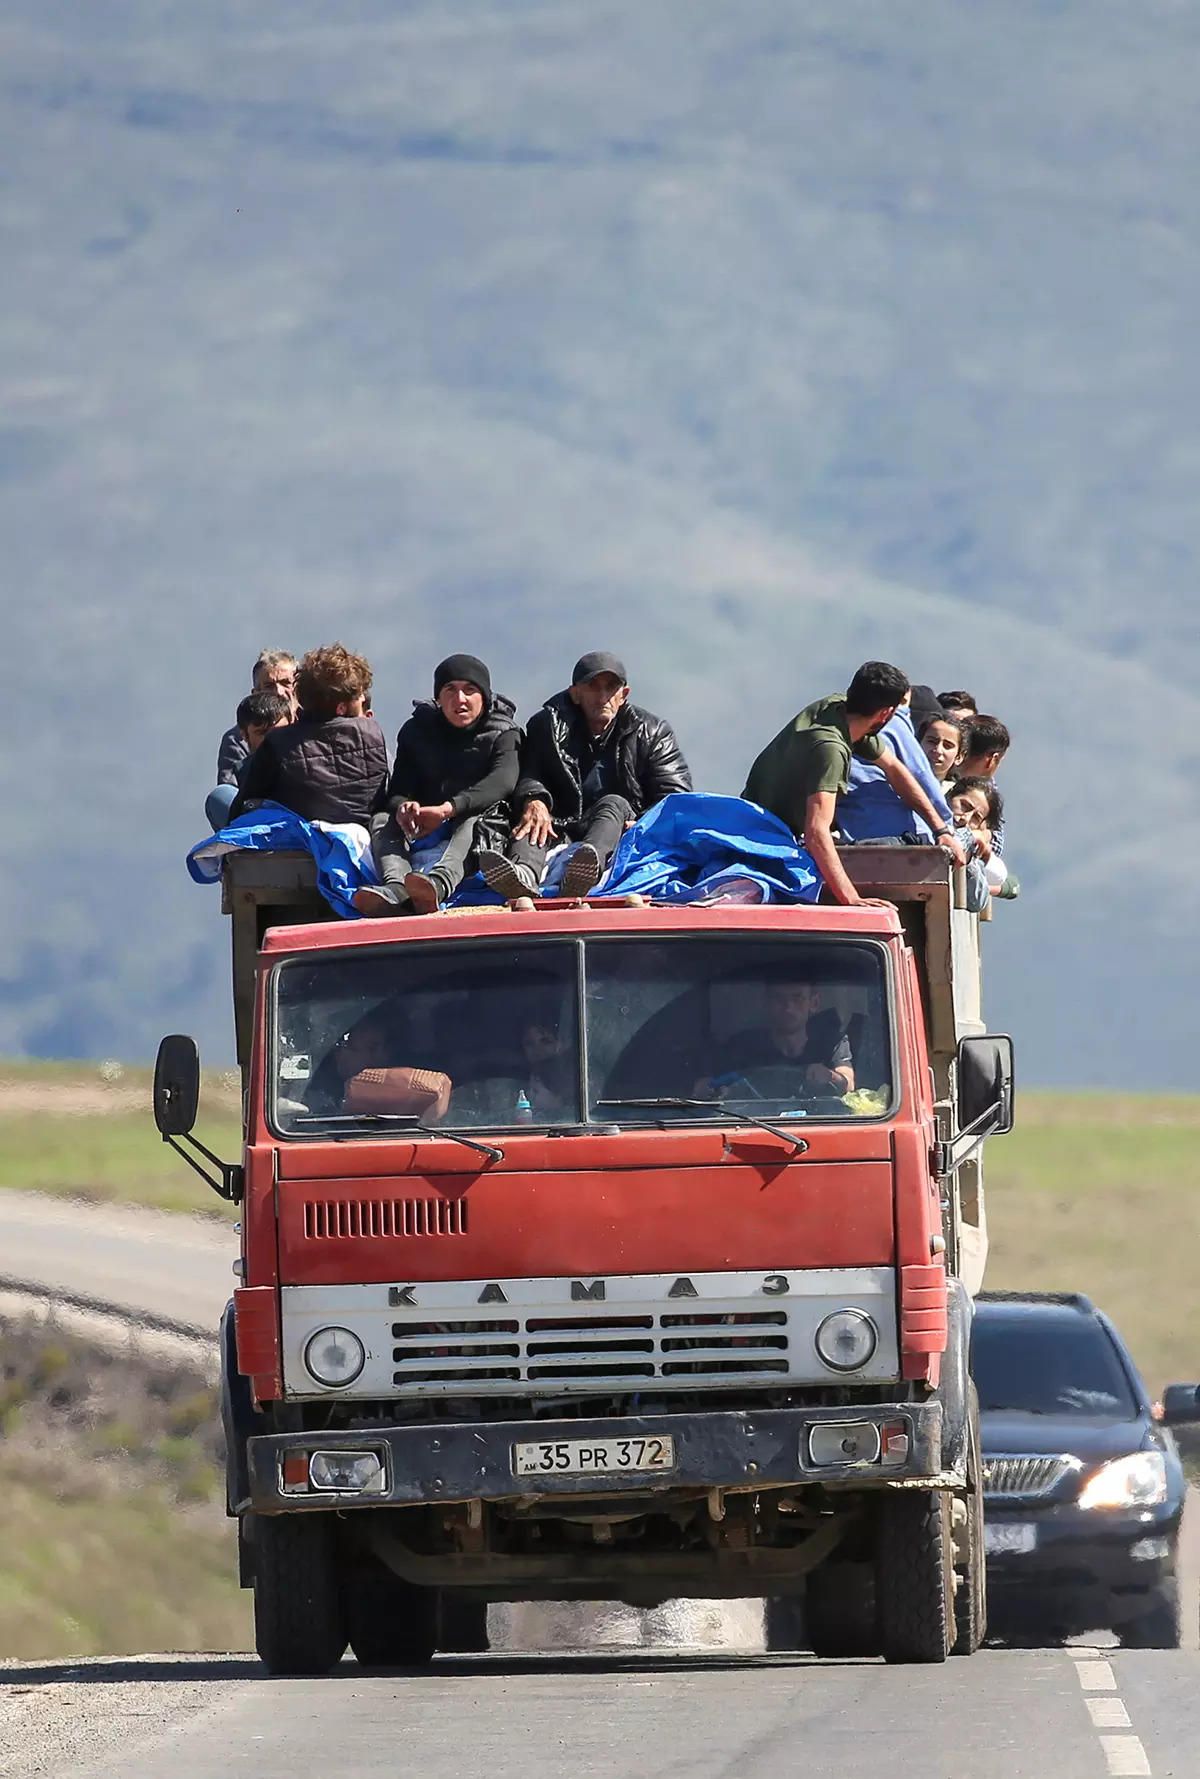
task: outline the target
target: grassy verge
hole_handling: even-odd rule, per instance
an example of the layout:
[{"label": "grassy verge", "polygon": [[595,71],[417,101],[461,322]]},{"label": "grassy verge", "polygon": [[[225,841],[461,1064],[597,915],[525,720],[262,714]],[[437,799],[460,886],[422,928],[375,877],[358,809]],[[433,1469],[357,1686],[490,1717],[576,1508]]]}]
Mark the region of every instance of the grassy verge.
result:
[{"label": "grassy verge", "polygon": [[35,1659],[80,1654],[124,1654],[156,1649],[245,1649],[250,1641],[248,1597],[237,1588],[235,1539],[223,1508],[220,1434],[214,1393],[199,1374],[124,1350],[119,1357],[31,1322],[0,1324],[0,1497],[4,1504],[4,1538],[0,1542],[0,1657]]},{"label": "grassy verge", "polygon": [[[95,1201],[138,1204],[167,1210],[235,1216],[158,1136],[150,1110],[151,1071],[106,1064],[0,1062],[0,1187],[66,1195]],[[239,1157],[241,1139],[237,1077],[213,1076],[205,1077],[197,1132],[215,1152],[231,1160]]]},{"label": "grassy verge", "polygon": [[988,1145],[987,1204],[991,1240],[987,1284],[992,1289],[1081,1290],[1110,1314],[1129,1343],[1150,1387],[1200,1378],[1200,1331],[1192,1314],[1200,1252],[1200,1097],[1023,1094],[1016,1131]]}]

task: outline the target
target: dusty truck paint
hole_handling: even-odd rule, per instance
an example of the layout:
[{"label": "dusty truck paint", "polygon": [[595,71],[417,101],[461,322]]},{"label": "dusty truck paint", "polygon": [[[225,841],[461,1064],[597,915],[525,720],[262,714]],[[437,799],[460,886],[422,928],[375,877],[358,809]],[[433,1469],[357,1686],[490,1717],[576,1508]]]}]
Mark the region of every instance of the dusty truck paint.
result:
[{"label": "dusty truck paint", "polygon": [[[478,1646],[488,1600],[768,1596],[775,1644],[799,1635],[791,1604],[803,1597],[806,1643],[820,1650],[935,1661],[979,1643],[984,1610],[976,1418],[967,1368],[970,1304],[987,1253],[979,1144],[1012,1121],[1007,1042],[982,1035],[977,919],[958,906],[952,872],[936,849],[856,849],[844,855],[857,880],[891,905],[859,908],[666,907],[595,901],[352,923],[318,919],[306,861],[234,855],[226,864],[225,905],[233,915],[235,1014],[246,1087],[242,1192],[243,1270],[225,1337],[230,1510],[239,1518],[244,1579],[254,1586],[260,1651],[273,1669],[323,1669],[350,1643],[361,1660],[421,1661],[437,1647]],[[799,1058],[729,1062],[739,1040],[760,1045],[779,977],[795,978],[806,1014]],[[854,1092],[820,1060],[843,1038],[857,1075]]]}]

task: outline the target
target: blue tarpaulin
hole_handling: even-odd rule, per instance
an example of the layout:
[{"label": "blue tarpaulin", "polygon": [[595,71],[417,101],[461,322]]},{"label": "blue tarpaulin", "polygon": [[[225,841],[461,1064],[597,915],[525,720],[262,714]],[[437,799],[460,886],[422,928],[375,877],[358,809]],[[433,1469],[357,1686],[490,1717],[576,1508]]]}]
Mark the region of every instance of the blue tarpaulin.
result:
[{"label": "blue tarpaulin", "polygon": [[222,859],[230,850],[309,851],[316,862],[318,890],[327,902],[343,917],[359,918],[351,900],[356,889],[378,882],[372,859],[369,833],[362,825],[309,822],[279,804],[267,802],[242,815],[188,852],[186,863],[191,877],[200,884],[219,880]]},{"label": "blue tarpaulin", "polygon": [[606,895],[642,894],[657,901],[688,902],[757,889],[760,893],[743,898],[775,902],[816,901],[822,881],[811,857],[783,822],[756,804],[740,798],[693,793],[673,793],[651,809],[622,837],[600,893]]}]

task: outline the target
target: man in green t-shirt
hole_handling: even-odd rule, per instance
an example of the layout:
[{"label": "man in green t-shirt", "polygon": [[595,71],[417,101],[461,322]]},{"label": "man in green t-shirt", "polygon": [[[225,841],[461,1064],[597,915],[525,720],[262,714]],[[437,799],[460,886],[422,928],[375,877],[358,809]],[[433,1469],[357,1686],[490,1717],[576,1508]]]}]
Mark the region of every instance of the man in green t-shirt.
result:
[{"label": "man in green t-shirt", "polygon": [[899,798],[929,825],[937,842],[960,864],[964,862],[961,848],[916,779],[878,736],[909,691],[908,677],[893,665],[872,661],[859,667],[845,695],[823,698],[803,709],[760,753],[751,768],[742,795],[772,813],[787,824],[808,849],[830,894],[843,905],[863,902],[840,863],[832,834],[838,797],[847,791],[852,755],[878,766]]}]

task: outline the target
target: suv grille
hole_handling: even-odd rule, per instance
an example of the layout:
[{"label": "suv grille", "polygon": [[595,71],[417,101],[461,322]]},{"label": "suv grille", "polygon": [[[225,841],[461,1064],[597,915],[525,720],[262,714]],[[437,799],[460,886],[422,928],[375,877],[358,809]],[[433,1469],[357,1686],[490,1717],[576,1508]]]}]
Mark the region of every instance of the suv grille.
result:
[{"label": "suv grille", "polygon": [[1034,1499],[1047,1496],[1054,1492],[1065,1476],[1082,1468],[1080,1460],[1068,1455],[1011,1454],[985,1458],[983,1465],[984,1498],[993,1497]]},{"label": "suv grille", "polygon": [[398,1322],[393,1324],[393,1385],[450,1386],[479,1381],[597,1386],[609,1381],[625,1389],[668,1379],[688,1379],[694,1386],[700,1379],[762,1381],[789,1373],[787,1315],[779,1310],[755,1312],[632,1313],[578,1317],[540,1314],[445,1321]]}]

